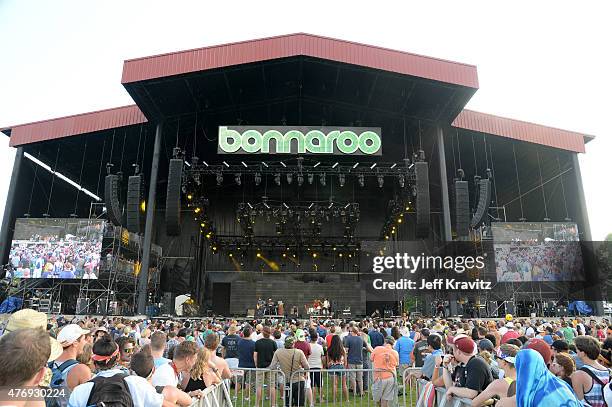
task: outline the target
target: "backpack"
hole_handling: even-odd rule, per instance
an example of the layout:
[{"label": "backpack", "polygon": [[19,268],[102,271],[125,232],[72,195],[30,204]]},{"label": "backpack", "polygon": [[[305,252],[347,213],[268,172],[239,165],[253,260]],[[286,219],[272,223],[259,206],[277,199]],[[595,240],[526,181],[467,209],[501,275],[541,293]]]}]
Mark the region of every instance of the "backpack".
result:
[{"label": "backpack", "polygon": [[52,389],[58,389],[57,394],[61,394],[63,396],[46,398],[44,403],[48,407],[63,407],[67,406],[69,397],[71,392],[66,383],[68,374],[71,368],[79,363],[77,360],[72,359],[63,362],[60,366],[56,366],[54,362],[49,362],[47,366],[51,371],[52,375],[49,386]]},{"label": "backpack", "polygon": [[583,367],[577,370],[583,371],[588,374],[592,378],[593,382],[599,384],[601,387],[601,397],[604,401],[604,406],[608,406],[612,405],[609,403],[610,399],[610,387],[612,383],[612,380],[605,384],[589,369],[585,367]]},{"label": "backpack", "polygon": [[132,397],[127,384],[124,379],[129,375],[121,374],[117,374],[110,377],[104,377],[98,376],[91,380],[93,387],[91,391],[86,406],[92,406],[117,407],[134,407]]}]

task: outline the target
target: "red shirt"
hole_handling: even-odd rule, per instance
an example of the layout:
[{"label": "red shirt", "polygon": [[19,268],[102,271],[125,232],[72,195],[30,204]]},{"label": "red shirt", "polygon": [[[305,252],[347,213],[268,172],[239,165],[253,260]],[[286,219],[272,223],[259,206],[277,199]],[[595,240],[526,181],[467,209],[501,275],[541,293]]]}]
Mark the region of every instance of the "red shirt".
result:
[{"label": "red shirt", "polygon": [[310,344],[304,341],[296,341],[293,348],[302,350],[307,360],[311,353],[311,349]]},{"label": "red shirt", "polygon": [[327,346],[327,348],[331,347],[331,342],[333,337],[333,333],[332,335],[331,333],[327,335],[325,339]]}]

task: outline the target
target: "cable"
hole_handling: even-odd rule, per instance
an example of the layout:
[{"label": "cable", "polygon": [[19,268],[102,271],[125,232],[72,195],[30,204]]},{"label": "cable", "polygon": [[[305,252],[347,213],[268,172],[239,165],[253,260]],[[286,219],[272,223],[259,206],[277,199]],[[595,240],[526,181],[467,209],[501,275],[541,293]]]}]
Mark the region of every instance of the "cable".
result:
[{"label": "cable", "polygon": [[477,161],[475,147],[474,136],[472,133],[472,140],[473,154],[475,170],[475,173],[477,176],[478,172],[478,166]]},{"label": "cable", "polygon": [[457,145],[458,151],[459,168],[463,168],[462,165],[461,156],[460,145],[458,133],[458,130],[456,130]]},{"label": "cable", "polygon": [[536,150],[538,164],[540,179],[540,186],[542,190],[542,194],[544,206],[545,217],[548,221],[548,216],[546,200],[546,196],[545,194],[543,180],[542,175],[541,162],[539,152],[540,151]]},{"label": "cable", "polygon": [[[568,210],[564,185],[563,178],[561,175],[561,181],[562,193],[565,211],[566,215],[566,219],[569,219],[569,215]],[[559,156],[559,153],[557,153],[557,160],[559,172],[561,172],[561,168]]]},{"label": "cable", "polygon": [[99,173],[98,180],[96,188],[96,195],[100,196],[99,195],[99,190],[101,178],[102,171],[104,159],[105,146],[106,142],[106,138],[104,138],[103,142],[103,146],[102,151],[100,156],[100,160]]},{"label": "cable", "polygon": [[[32,182],[32,186],[30,195],[29,200],[27,213],[30,214],[33,194],[35,184],[36,183]],[[34,178],[37,179],[37,177],[38,165],[34,165]],[[41,156],[40,147],[39,149],[37,159],[41,160],[40,159],[40,154]]]},{"label": "cable", "polygon": [[520,186],[520,182],[516,157],[515,145],[513,144],[512,149],[513,147],[513,153],[515,170],[518,189],[519,195],[519,199],[521,214],[521,220],[524,220],[524,216],[522,198],[521,190]]},{"label": "cable", "polygon": [[135,159],[135,164],[138,165],[139,160],[140,156],[140,152],[142,135],[143,126],[141,123],[140,127],[138,144],[136,160]]},{"label": "cable", "polygon": [[487,144],[486,135],[487,134],[483,133],[483,137],[485,153],[486,164],[486,168],[489,169],[489,163],[487,149]]},{"label": "cable", "polygon": [[404,116],[403,118],[403,130],[404,148],[404,158],[408,158],[407,149],[407,145],[406,126],[406,121]]},{"label": "cable", "polygon": [[454,141],[452,137],[452,135],[450,139],[451,142],[453,158],[453,162],[454,172],[455,176],[457,176],[457,168],[456,163],[455,150]]},{"label": "cable", "polygon": [[50,191],[48,199],[48,204],[47,209],[45,213],[47,215],[49,215],[50,208],[55,179],[55,173],[57,169],[58,158],[59,158],[60,145],[58,144],[55,163],[53,169],[52,180],[50,188]]},{"label": "cable", "polygon": [[[490,154],[491,158],[491,168],[493,176],[493,185],[495,192],[495,200],[496,208],[499,208],[498,198],[495,171],[494,164],[494,160],[492,150],[492,145],[489,145]],[[496,209],[497,213],[497,217],[499,220],[499,209]]]},{"label": "cable", "polygon": [[[78,180],[79,185],[82,185],[82,178],[84,163],[86,155],[87,149],[87,140],[86,138],[85,142],[82,161],[80,171],[79,178],[79,182]],[[81,189],[77,189],[77,192],[75,200],[75,204],[73,212],[75,215],[77,212],[78,200]]]},{"label": "cable", "polygon": [[124,134],[123,144],[122,147],[121,156],[120,167],[119,172],[122,173],[122,168],[124,157],[124,152],[126,140],[127,133],[127,129],[125,129]]}]

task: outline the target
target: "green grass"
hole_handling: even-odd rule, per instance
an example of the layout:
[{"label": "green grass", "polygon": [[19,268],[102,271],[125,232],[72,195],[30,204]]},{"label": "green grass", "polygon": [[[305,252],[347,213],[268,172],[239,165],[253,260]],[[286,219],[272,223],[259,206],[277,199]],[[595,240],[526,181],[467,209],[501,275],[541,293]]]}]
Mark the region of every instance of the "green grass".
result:
[{"label": "green grass", "polygon": [[[331,407],[352,406],[357,407],[376,406],[368,389],[362,398],[356,397],[349,391],[349,398],[345,400],[344,395],[341,395],[340,380],[338,380],[336,400],[333,399],[333,383],[330,377],[329,380],[323,378],[323,403],[319,403],[319,395],[314,406]],[[257,405],[256,402],[256,396],[254,387],[252,385],[250,393],[243,390],[237,393],[233,386],[230,391],[234,407],[269,407],[273,404],[267,399]],[[404,400],[403,387],[398,387],[398,405],[404,407],[413,407],[416,403],[416,391],[413,389],[407,392]],[[283,407],[278,387],[276,393],[277,400],[276,407]],[[267,396],[269,396],[269,392],[264,391]],[[249,399],[243,398],[248,395]]]}]

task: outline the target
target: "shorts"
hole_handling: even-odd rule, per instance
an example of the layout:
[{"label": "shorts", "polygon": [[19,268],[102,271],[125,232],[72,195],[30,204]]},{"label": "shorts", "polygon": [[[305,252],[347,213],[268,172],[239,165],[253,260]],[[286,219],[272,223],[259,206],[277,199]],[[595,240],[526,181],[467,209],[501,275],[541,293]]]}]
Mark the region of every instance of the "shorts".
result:
[{"label": "shorts", "polygon": [[390,401],[394,400],[396,391],[395,384],[396,386],[396,381],[395,377],[391,377],[386,379],[376,379],[373,383],[371,387],[372,395],[374,401],[379,402],[382,400]]},{"label": "shorts", "polygon": [[328,367],[328,370],[332,371],[329,373],[332,375],[343,377],[346,373],[347,372],[344,372],[345,368],[343,364],[333,364]]},{"label": "shorts", "polygon": [[[360,370],[364,368],[362,364],[351,364],[349,363],[348,367],[349,371],[347,372],[348,374],[348,378],[350,381],[355,380],[359,383],[364,381],[363,380],[363,374],[364,372]],[[358,371],[354,371],[353,369],[357,370]]]},{"label": "shorts", "polygon": [[239,369],[232,372],[235,376],[237,381],[237,383],[244,385],[246,384],[248,386],[252,385],[254,371],[250,370],[242,370],[238,368]]},{"label": "shorts", "polygon": [[256,387],[261,387],[265,384],[270,385],[274,384],[276,380],[275,376],[276,376],[273,372],[269,371],[256,371]]},{"label": "shorts", "polygon": [[309,374],[311,385],[313,387],[321,388],[322,386],[322,376],[319,368],[312,368]]}]

